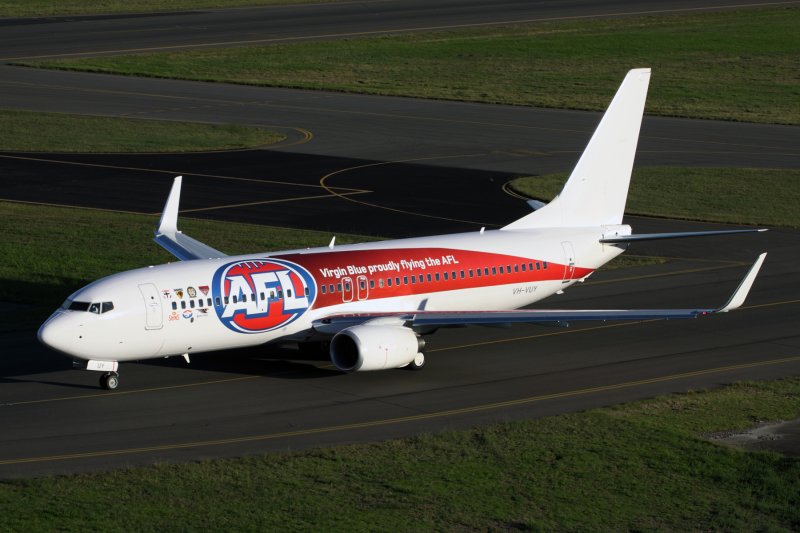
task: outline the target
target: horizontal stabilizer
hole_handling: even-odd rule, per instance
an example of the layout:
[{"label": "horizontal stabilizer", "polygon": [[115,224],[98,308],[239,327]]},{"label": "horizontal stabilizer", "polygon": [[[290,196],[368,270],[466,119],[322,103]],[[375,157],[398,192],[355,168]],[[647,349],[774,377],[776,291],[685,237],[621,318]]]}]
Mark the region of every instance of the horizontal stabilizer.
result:
[{"label": "horizontal stabilizer", "polygon": [[681,238],[698,237],[759,232],[765,232],[769,230],[765,229],[742,229],[740,230],[728,230],[710,231],[688,232],[661,233],[645,234],[638,234],[600,239],[600,243],[626,243],[644,241]]},{"label": "horizontal stabilizer", "polygon": [[158,226],[155,232],[154,241],[180,260],[204,259],[226,257],[225,254],[203,243],[184,234],[177,229],[177,222],[182,176],[177,176],[174,181]]}]

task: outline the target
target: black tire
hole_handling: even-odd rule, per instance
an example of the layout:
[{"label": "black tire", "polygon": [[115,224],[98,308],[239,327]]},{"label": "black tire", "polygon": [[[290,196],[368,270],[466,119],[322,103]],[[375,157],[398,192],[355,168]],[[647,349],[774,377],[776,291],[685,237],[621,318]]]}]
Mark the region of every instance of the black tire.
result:
[{"label": "black tire", "polygon": [[100,377],[100,386],[105,390],[114,390],[118,388],[119,384],[119,377],[117,373],[107,373]]}]

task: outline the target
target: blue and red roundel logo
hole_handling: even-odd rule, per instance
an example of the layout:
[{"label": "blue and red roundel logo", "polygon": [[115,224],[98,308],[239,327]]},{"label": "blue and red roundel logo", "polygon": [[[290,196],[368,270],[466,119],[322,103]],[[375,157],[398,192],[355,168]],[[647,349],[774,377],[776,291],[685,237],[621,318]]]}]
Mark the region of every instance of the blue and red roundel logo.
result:
[{"label": "blue and red roundel logo", "polygon": [[310,273],[300,265],[279,259],[263,258],[229,263],[221,267],[215,272],[212,282],[212,294],[215,299],[219,298],[220,304],[215,309],[218,317],[225,326],[234,331],[244,333],[262,333],[285,326],[298,318],[313,305],[316,295],[316,286]]}]

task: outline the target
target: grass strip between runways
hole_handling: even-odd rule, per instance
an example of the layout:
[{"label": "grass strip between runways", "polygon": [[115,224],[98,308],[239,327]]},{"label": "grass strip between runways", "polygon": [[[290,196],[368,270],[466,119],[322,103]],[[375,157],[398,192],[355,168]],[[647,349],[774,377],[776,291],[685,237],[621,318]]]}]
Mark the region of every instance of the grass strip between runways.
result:
[{"label": "grass strip between runways", "polygon": [[797,531],[800,527],[800,460],[766,452],[748,453],[701,439],[700,433],[746,428],[759,421],[794,418],[800,410],[800,378],[769,382],[746,383],[708,392],[682,394],[586,412],[369,444],[350,445],[310,451],[121,470],[105,473],[0,482],[0,521],[1,531],[161,531],[165,530],[314,531],[526,530],[541,531]]},{"label": "grass strip between runways", "polygon": [[800,6],[784,6],[765,8],[543,23],[356,39],[92,58],[26,61],[27,65],[135,75],[341,91],[564,108],[604,110],[628,69],[652,66],[653,74],[647,106],[649,114],[788,124],[800,124],[800,40],[796,36],[800,21]]},{"label": "grass strip between runways", "polygon": [[[644,167],[635,169],[632,176],[626,208],[627,214],[654,216],[735,224],[800,227],[800,170],[721,168]],[[509,183],[512,190],[529,197],[549,201],[556,196],[563,186],[568,174],[560,173],[541,176],[519,178]]]},{"label": "grass strip between runways", "polygon": [[260,128],[228,124],[223,125],[111,117],[107,117],[11,110],[0,110],[0,151],[66,152],[161,153],[225,150],[250,148],[273,144],[285,139],[284,135]]}]

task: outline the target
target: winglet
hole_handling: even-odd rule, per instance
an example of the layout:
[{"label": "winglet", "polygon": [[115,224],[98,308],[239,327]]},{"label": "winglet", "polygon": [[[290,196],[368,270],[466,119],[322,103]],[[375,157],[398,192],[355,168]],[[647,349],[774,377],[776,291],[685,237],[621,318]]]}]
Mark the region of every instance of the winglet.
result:
[{"label": "winglet", "polygon": [[715,312],[727,312],[731,310],[736,309],[743,304],[766,257],[767,253],[762,253],[757,259],[744,278],[728,302]]},{"label": "winglet", "polygon": [[177,220],[182,180],[182,176],[177,176],[174,181],[163,211],[156,234],[168,234],[177,232]]},{"label": "winglet", "polygon": [[177,221],[182,180],[182,176],[177,176],[174,181],[158,226],[154,233],[154,241],[179,259],[184,260],[216,258],[225,257],[225,254],[198,241],[184,234],[177,229]]}]

